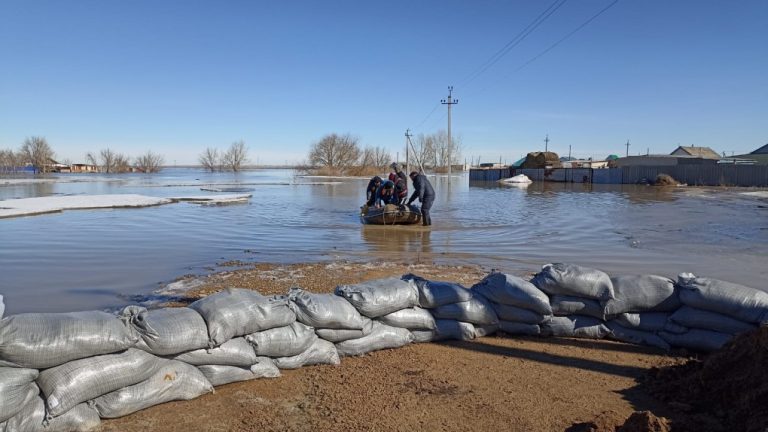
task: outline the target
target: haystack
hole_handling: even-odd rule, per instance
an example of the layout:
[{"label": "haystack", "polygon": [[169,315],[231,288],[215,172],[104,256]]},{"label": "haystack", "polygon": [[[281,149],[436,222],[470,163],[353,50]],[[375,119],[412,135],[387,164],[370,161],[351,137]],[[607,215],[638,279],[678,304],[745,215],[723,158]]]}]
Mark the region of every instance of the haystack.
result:
[{"label": "haystack", "polygon": [[561,163],[557,154],[553,152],[532,152],[527,154],[526,158],[522,165],[522,168],[561,168]]}]

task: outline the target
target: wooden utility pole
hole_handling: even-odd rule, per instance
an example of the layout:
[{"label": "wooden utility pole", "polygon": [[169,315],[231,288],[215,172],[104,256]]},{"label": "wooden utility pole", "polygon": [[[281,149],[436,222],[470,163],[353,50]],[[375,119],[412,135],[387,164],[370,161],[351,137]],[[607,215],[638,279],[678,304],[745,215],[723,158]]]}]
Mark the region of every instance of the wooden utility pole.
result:
[{"label": "wooden utility pole", "polygon": [[410,174],[409,159],[409,153],[410,153],[408,144],[412,135],[410,135],[410,129],[407,129],[405,134],[406,140],[406,158],[405,171],[406,175]]},{"label": "wooden utility pole", "polygon": [[452,148],[451,123],[451,106],[458,103],[458,99],[452,99],[452,94],[453,86],[448,86],[449,94],[447,100],[441,100],[441,103],[447,105],[448,111],[448,119],[447,134],[448,144],[447,142],[448,173],[449,177],[451,174],[451,170],[452,156],[451,152]]},{"label": "wooden utility pole", "polygon": [[547,134],[544,141],[545,143],[545,152],[549,151],[548,150],[548,142],[550,141],[548,137],[548,134]]},{"label": "wooden utility pole", "polygon": [[628,158],[629,152],[630,142],[628,139],[626,145],[625,143],[626,149],[626,155]]}]

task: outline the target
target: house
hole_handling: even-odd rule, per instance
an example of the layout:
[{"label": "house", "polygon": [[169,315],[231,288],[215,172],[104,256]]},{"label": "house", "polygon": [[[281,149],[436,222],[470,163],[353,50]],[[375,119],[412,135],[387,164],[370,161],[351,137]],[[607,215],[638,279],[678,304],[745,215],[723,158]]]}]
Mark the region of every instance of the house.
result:
[{"label": "house", "polygon": [[693,156],[706,159],[720,159],[721,155],[716,152],[708,147],[684,146],[680,146],[669,155],[676,156]]},{"label": "house", "polygon": [[94,165],[84,164],[72,164],[71,167],[71,172],[74,173],[84,173],[97,172],[98,168]]},{"label": "house", "polygon": [[666,166],[689,165],[715,165],[721,159],[719,155],[717,158],[704,158],[699,156],[689,155],[652,155],[632,156],[624,157],[611,161],[611,165],[616,167],[633,166]]},{"label": "house", "polygon": [[768,144],[766,144],[761,147],[748,154],[733,156],[737,158],[742,158],[754,160],[756,164],[763,165],[768,165]]}]

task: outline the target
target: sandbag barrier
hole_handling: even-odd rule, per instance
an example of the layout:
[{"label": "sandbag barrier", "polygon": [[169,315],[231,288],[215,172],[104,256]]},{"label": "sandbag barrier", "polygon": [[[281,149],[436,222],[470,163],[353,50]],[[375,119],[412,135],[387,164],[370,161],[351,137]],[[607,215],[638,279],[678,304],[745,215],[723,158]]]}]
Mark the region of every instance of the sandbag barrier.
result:
[{"label": "sandbag barrier", "polygon": [[428,280],[412,274],[337,287],[333,294],[316,294],[294,287],[284,296],[264,296],[252,290],[232,288],[211,295],[182,308],[147,309],[139,306],[127,306],[117,315],[96,311],[68,313],[19,314],[3,317],[3,298],[0,294],[0,432],[51,431],[85,431],[98,426],[100,419],[120,417],[167,401],[192,399],[213,391],[215,386],[252,379],[280,377],[280,370],[320,364],[340,364],[340,357],[361,355],[372,351],[440,340],[470,340],[500,331],[513,335],[607,338],[666,349],[678,347],[702,351],[716,350],[736,335],[768,322],[768,294],[757,289],[682,273],[677,281],[653,275],[611,277],[600,270],[559,263],[546,265],[530,281],[495,271],[469,289],[455,283]]}]

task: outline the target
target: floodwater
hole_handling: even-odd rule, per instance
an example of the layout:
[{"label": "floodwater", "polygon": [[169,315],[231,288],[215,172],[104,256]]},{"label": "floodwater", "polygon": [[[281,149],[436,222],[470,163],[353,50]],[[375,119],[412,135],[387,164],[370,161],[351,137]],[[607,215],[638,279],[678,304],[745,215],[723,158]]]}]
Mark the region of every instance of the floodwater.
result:
[{"label": "floodwater", "polygon": [[768,200],[735,189],[657,188],[645,186],[536,183],[524,188],[494,184],[469,184],[468,175],[430,177],[438,195],[433,211],[434,226],[428,229],[420,227],[362,226],[357,217],[367,179],[336,179],[297,177],[290,170],[257,170],[238,173],[206,173],[199,170],[176,168],[154,175],[61,175],[43,183],[0,185],[0,200],[36,196],[123,193],[163,196],[214,194],[200,188],[253,190],[250,203],[207,207],[186,202],[138,209],[76,210],[37,216],[0,219],[0,294],[4,295],[8,313],[113,308],[130,302],[133,296],[150,293],[185,274],[206,274],[225,261],[288,263],[336,259],[364,261],[388,260],[472,264],[518,273],[534,272],[547,262],[569,262],[600,268],[612,274],[654,273],[674,277],[684,270],[768,290]]}]

